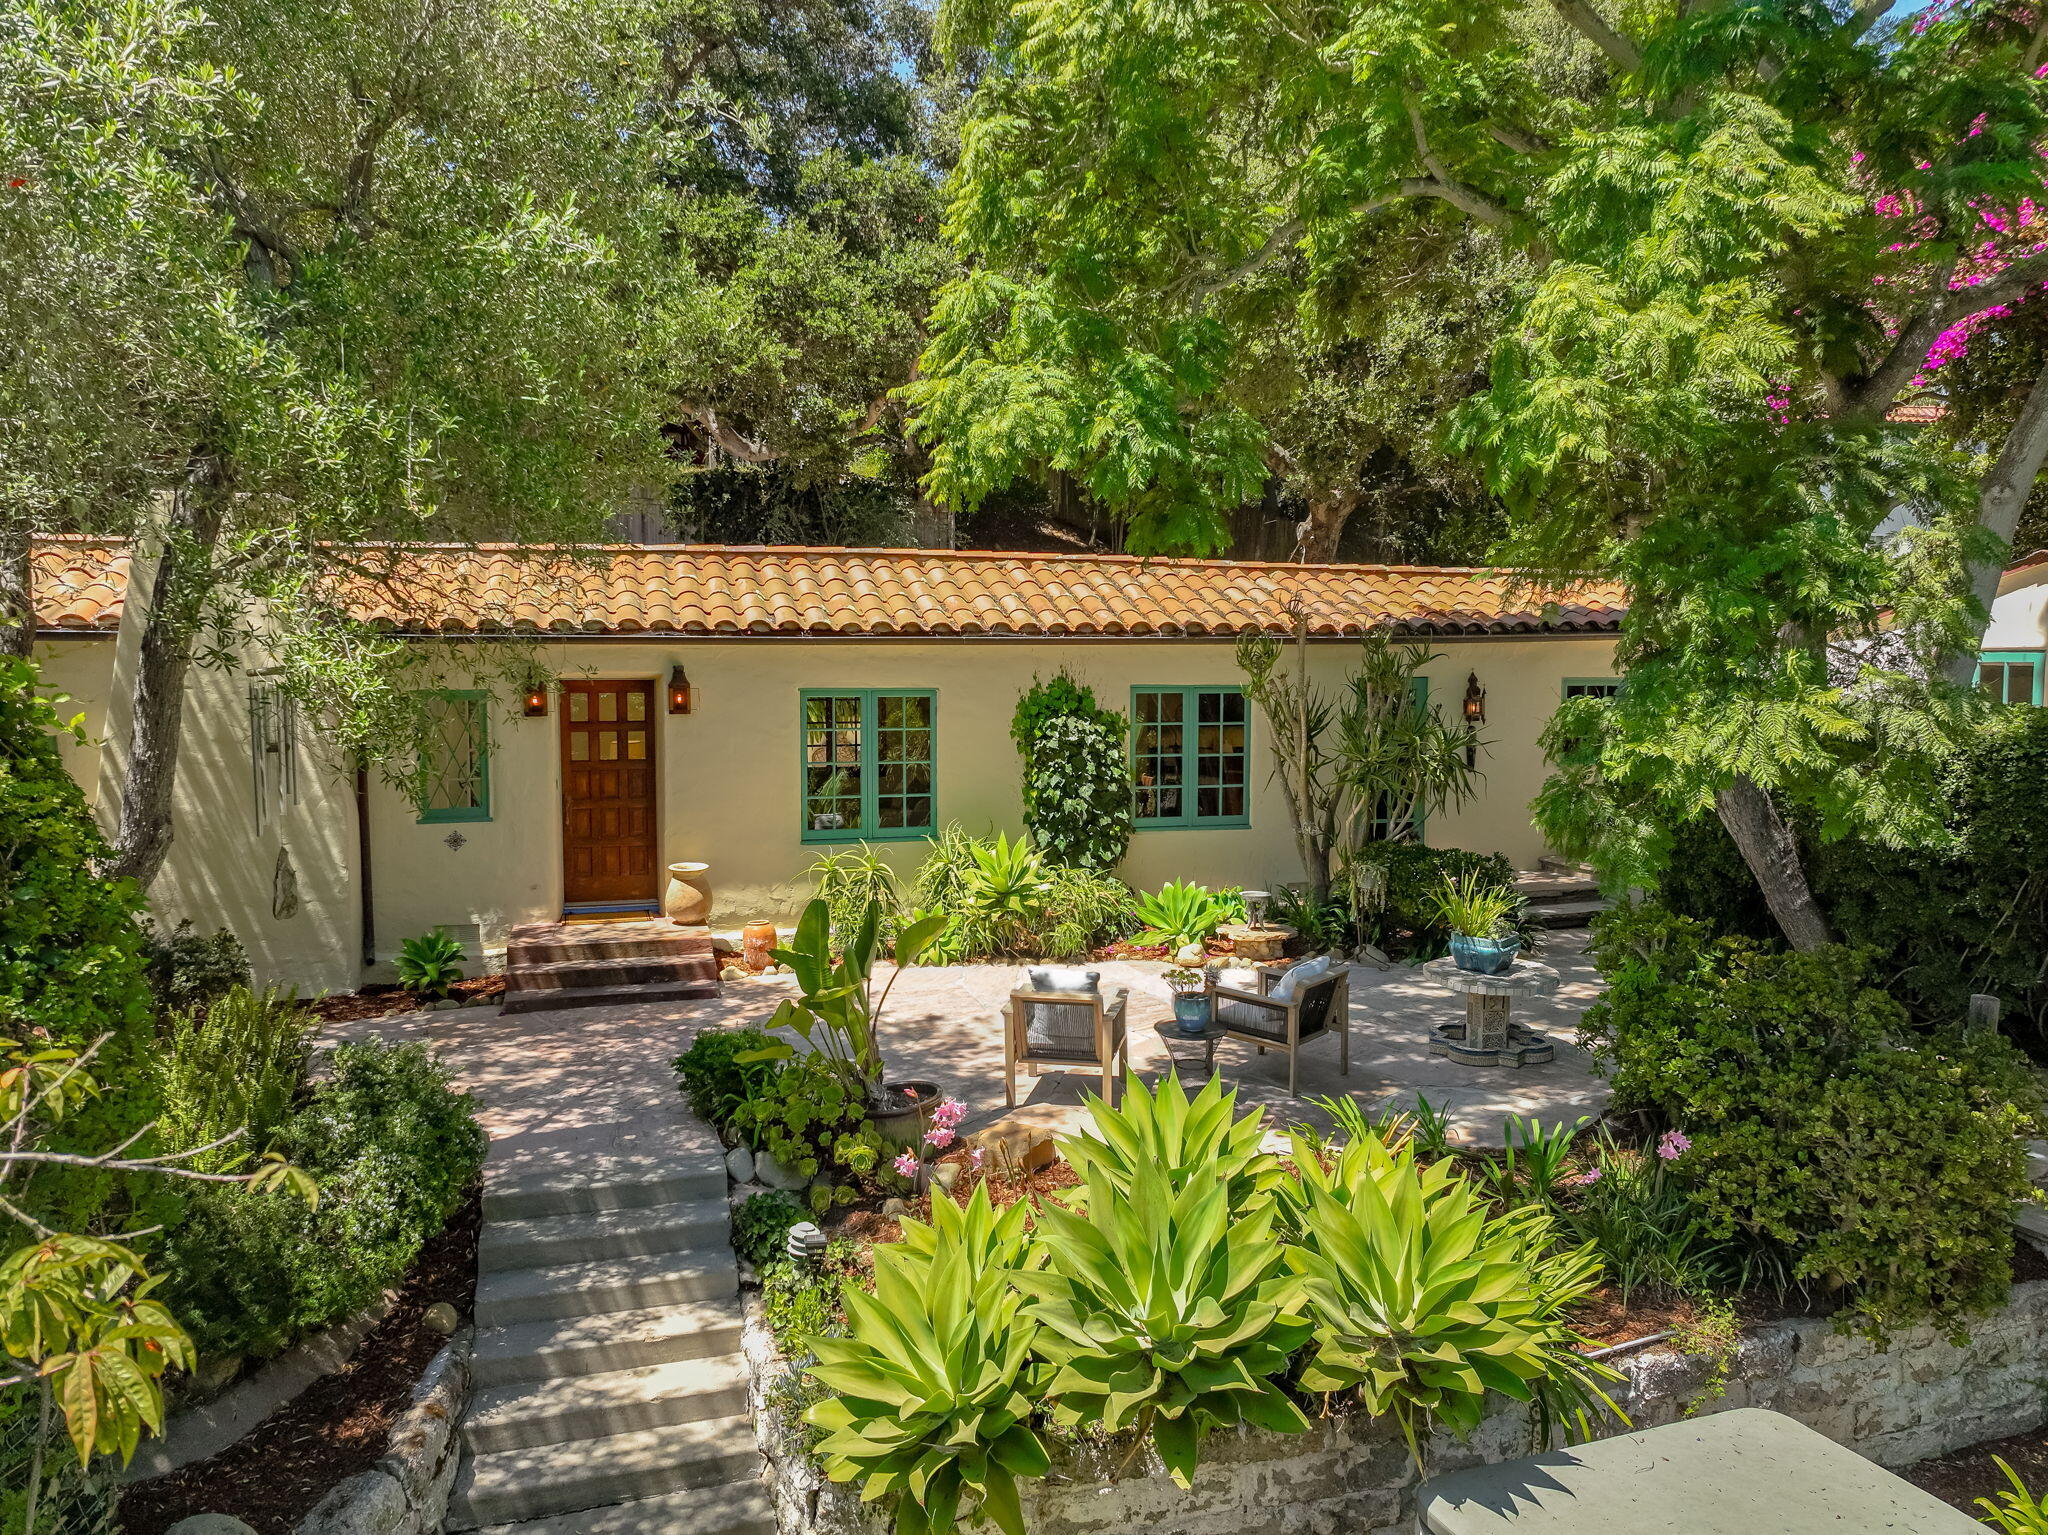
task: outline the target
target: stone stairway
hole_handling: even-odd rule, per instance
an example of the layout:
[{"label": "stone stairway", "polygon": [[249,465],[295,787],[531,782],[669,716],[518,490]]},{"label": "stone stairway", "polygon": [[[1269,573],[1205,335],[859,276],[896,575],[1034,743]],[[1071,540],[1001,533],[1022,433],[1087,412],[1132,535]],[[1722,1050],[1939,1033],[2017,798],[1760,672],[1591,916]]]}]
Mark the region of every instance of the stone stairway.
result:
[{"label": "stone stairway", "polygon": [[512,929],[507,944],[504,1013],[610,1004],[670,1002],[715,996],[719,991],[718,964],[708,929],[680,928],[662,918],[607,922],[526,924]]},{"label": "stone stairway", "polygon": [[725,1166],[717,1141],[699,1122],[688,1120],[622,1158],[568,1158],[515,1172],[487,1166],[476,1307],[475,1390],[463,1430],[467,1453],[447,1523],[449,1531],[483,1527],[487,1535],[775,1535],[774,1511],[763,1487],[743,1358],[736,1264],[730,1246]]},{"label": "stone stairway", "polygon": [[1524,900],[1526,915],[1535,925],[1549,929],[1570,929],[1587,927],[1592,917],[1607,909],[1608,903],[1601,897],[1597,884],[1584,866],[1547,854],[1540,857],[1538,870],[1521,875],[1515,887]]}]

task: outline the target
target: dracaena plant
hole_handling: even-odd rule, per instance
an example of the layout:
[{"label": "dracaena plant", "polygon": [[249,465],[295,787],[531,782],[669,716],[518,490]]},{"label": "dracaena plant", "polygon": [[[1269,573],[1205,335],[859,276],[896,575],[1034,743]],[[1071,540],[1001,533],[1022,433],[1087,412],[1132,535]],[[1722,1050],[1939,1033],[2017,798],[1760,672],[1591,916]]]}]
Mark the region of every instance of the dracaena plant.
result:
[{"label": "dracaena plant", "polygon": [[[774,958],[794,972],[800,989],[798,997],[785,999],[769,1022],[769,1028],[789,1027],[854,1085],[870,1088],[883,1080],[884,1062],[876,1025],[901,967],[912,965],[944,927],[944,917],[930,915],[911,922],[897,935],[893,955],[898,967],[876,996],[872,972],[881,948],[882,909],[879,902],[870,901],[839,954],[834,952],[828,902],[814,898],[806,907],[789,947],[773,950]],[[786,1057],[793,1053],[786,1043],[779,1041],[738,1058],[743,1061]]]},{"label": "dracaena plant", "polygon": [[1049,1463],[1043,1445],[1029,1425],[1040,1367],[1031,1361],[1037,1328],[1012,1280],[1018,1266],[1027,1262],[1023,1201],[997,1213],[981,1187],[965,1206],[935,1198],[930,1225],[904,1220],[904,1241],[876,1248],[874,1294],[846,1287],[847,1336],[815,1338],[811,1375],[835,1394],[808,1409],[806,1420],[826,1433],[816,1448],[832,1481],[861,1480],[864,1503],[896,1492],[895,1528],[899,1535],[945,1535],[963,1518],[979,1514],[1010,1535],[1024,1535],[1016,1478],[1043,1476]]},{"label": "dracaena plant", "polygon": [[1417,1456],[1422,1437],[1440,1426],[1464,1437],[1480,1424],[1488,1391],[1539,1404],[1547,1420],[1563,1416],[1585,1431],[1598,1410],[1617,1411],[1599,1387],[1615,1373],[1575,1352],[1581,1343],[1562,1313],[1597,1284],[1600,1265],[1591,1247],[1559,1252],[1549,1215],[1533,1206],[1495,1214],[1449,1160],[1421,1165],[1412,1144],[1389,1145],[1361,1122],[1341,1149],[1324,1156],[1304,1137],[1296,1136],[1298,1243],[1286,1251],[1314,1332],[1314,1346],[1299,1376],[1303,1389],[1327,1393],[1355,1390],[1367,1412],[1393,1417]]},{"label": "dracaena plant", "polygon": [[1275,1202],[1251,1177],[1229,1172],[1237,1153],[1230,1135],[1207,1135],[1204,1162],[1172,1154],[1175,1170],[1140,1154],[1148,1141],[1159,1144],[1160,1111],[1138,1088],[1121,1111],[1092,1105],[1098,1125],[1122,1149],[1111,1157],[1092,1156],[1071,1139],[1063,1147],[1083,1170],[1082,1214],[1047,1204],[1037,1216],[1047,1267],[1019,1273],[1015,1281],[1034,1297],[1027,1313],[1042,1326],[1037,1350],[1056,1367],[1045,1388],[1056,1423],[1149,1434],[1174,1480],[1187,1487],[1197,1464],[1202,1439],[1211,1428],[1244,1423],[1279,1432],[1305,1432],[1308,1421],[1275,1382],[1308,1335],[1275,1231]]}]

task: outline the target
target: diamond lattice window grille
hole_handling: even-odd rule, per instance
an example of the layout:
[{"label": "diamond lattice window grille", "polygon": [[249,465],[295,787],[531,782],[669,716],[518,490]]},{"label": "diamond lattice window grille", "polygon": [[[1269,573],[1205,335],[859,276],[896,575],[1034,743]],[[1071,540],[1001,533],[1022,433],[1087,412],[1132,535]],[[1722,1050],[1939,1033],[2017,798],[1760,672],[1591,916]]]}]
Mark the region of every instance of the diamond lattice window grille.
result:
[{"label": "diamond lattice window grille", "polygon": [[489,750],[486,703],[481,693],[437,693],[426,700],[427,719],[423,754],[421,820],[480,820],[489,818]]}]

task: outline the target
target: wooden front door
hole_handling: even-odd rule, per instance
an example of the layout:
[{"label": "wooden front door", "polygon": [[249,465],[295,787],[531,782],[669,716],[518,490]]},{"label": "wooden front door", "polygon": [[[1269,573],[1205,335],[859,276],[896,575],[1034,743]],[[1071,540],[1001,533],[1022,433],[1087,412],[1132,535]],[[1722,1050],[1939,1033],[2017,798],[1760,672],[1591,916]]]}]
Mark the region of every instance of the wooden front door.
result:
[{"label": "wooden front door", "polygon": [[650,681],[567,681],[563,682],[561,745],[566,906],[653,902],[658,899],[654,684]]}]

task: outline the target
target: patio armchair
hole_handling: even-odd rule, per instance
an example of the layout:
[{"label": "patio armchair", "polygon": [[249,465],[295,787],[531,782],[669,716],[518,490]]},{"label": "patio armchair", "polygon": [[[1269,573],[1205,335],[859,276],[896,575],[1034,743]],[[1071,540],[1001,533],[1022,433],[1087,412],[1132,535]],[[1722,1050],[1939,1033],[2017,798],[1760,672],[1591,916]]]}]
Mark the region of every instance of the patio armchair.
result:
[{"label": "patio armchair", "polygon": [[1117,1099],[1116,1083],[1128,1077],[1127,992],[1120,988],[1104,993],[1099,987],[1099,972],[1034,966],[1003,1008],[1006,1103],[1014,1108],[1018,1067],[1027,1067],[1036,1075],[1044,1068],[1081,1069],[1100,1074],[1102,1099],[1113,1106]]},{"label": "patio armchair", "polygon": [[1303,1046],[1333,1032],[1340,1038],[1340,1074],[1349,1073],[1349,971],[1327,959],[1306,961],[1284,972],[1258,971],[1258,992],[1211,983],[1216,1018],[1228,1037],[1255,1044],[1262,1055],[1270,1048],[1288,1055],[1288,1095],[1297,1097],[1298,1053]]}]

